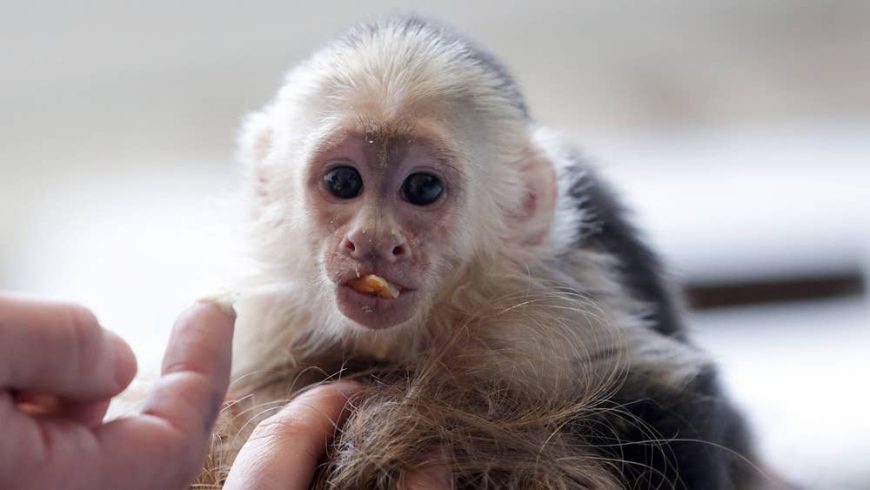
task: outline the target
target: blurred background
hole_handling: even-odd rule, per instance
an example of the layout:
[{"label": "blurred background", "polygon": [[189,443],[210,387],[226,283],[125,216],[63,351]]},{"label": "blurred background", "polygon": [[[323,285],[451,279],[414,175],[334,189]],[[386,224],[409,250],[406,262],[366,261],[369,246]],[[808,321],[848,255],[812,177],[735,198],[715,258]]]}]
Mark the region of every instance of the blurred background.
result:
[{"label": "blurred background", "polygon": [[[413,10],[453,24],[499,55],[515,74],[537,119],[568,134],[615,184],[636,211],[635,218],[689,290],[695,337],[722,364],[727,385],[758,431],[759,448],[772,467],[810,489],[870,489],[870,316],[865,285],[870,257],[870,1],[741,0],[721,1],[504,1],[489,4],[442,0],[419,3]],[[0,2],[0,289],[83,302],[133,344],[146,371],[157,365],[174,316],[185,305],[234,273],[239,207],[231,197],[239,187],[239,172],[233,160],[235,130],[242,115],[263,105],[278,87],[286,69],[348,25],[388,12],[408,12],[408,4],[398,1],[300,3],[283,1]]]}]

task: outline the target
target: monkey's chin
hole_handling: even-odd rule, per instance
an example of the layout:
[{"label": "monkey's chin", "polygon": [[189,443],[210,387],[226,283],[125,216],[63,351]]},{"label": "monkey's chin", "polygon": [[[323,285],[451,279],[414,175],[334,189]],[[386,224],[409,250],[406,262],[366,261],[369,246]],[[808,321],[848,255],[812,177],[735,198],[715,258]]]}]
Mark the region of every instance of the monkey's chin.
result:
[{"label": "monkey's chin", "polygon": [[367,328],[376,330],[385,329],[405,323],[414,316],[417,296],[416,291],[405,291],[394,299],[387,299],[372,295],[360,293],[343,284],[337,288],[336,297],[338,307],[342,314],[354,322]]}]

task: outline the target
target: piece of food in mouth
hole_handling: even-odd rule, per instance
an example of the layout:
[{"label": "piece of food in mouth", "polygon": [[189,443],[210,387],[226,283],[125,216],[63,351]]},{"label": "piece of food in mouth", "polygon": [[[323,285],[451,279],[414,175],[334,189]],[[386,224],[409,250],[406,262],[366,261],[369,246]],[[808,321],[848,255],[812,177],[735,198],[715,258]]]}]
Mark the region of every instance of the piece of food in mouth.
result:
[{"label": "piece of food in mouth", "polygon": [[360,293],[374,295],[386,299],[395,299],[399,297],[399,289],[381,277],[373,274],[368,274],[359,278],[349,281],[348,285],[356,291]]}]

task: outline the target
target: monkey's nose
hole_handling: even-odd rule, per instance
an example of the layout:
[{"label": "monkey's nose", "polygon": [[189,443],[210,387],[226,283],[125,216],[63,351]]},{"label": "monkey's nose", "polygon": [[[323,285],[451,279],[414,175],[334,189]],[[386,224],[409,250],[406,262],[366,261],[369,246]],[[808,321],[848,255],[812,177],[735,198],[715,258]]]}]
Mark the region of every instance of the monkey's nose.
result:
[{"label": "monkey's nose", "polygon": [[383,260],[391,262],[395,261],[404,260],[410,257],[410,249],[407,243],[400,237],[393,233],[382,237],[376,238],[357,236],[350,234],[343,239],[340,245],[340,252],[357,260],[376,259]]}]

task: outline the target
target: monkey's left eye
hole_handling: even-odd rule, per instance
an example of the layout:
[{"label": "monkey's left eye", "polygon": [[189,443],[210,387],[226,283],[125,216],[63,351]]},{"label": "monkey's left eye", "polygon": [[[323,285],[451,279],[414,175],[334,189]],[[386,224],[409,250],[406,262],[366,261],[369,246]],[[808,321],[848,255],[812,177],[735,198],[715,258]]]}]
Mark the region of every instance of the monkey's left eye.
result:
[{"label": "monkey's left eye", "polygon": [[443,184],[439,178],[434,175],[426,173],[414,173],[407,177],[402,186],[402,192],[405,199],[411,203],[416,205],[423,206],[434,203],[440,196],[443,192]]},{"label": "monkey's left eye", "polygon": [[362,178],[357,170],[349,166],[339,166],[329,171],[324,177],[324,183],[331,194],[336,197],[342,199],[349,199],[359,196],[363,186]]}]

